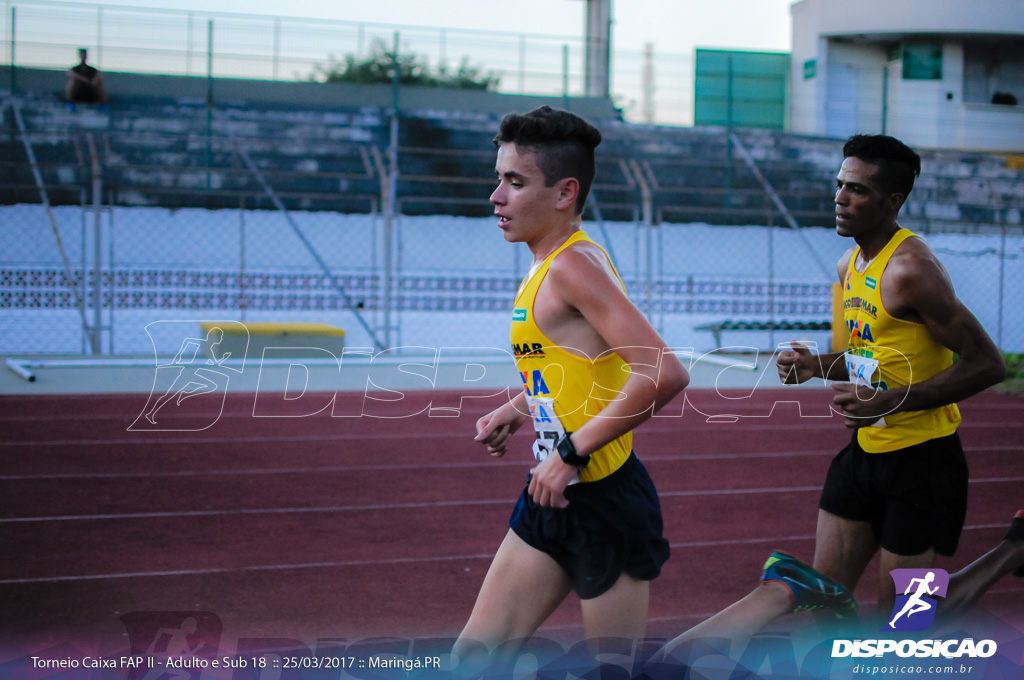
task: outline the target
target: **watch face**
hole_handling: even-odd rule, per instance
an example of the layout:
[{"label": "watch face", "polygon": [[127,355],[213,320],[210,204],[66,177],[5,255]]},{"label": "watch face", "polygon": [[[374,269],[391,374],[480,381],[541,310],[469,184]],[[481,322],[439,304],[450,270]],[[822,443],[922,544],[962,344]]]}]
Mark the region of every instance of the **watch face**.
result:
[{"label": "watch face", "polygon": [[561,458],[565,463],[573,466],[582,468],[589,463],[590,457],[586,457],[580,456],[576,453],[575,448],[567,433],[560,438],[556,447]]}]

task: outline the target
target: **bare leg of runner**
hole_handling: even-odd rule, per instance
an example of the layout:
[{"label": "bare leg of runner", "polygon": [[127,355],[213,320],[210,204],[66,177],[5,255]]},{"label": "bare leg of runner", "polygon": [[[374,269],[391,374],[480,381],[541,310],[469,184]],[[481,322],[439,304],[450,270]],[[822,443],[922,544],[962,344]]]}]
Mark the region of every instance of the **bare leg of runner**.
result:
[{"label": "bare leg of runner", "polygon": [[453,654],[458,656],[458,674],[471,674],[488,666],[495,660],[509,661],[515,658],[522,645],[558,606],[571,590],[569,580],[559,565],[548,555],[530,546],[509,529],[489,569],[469,619],[453,648]]},{"label": "bare leg of runner", "polygon": [[1017,512],[1004,539],[990,551],[983,555],[963,569],[951,575],[946,598],[939,605],[939,614],[944,617],[953,617],[962,615],[968,609],[996,582],[1008,573],[1013,573],[1017,576],[1024,577],[1024,509]]}]

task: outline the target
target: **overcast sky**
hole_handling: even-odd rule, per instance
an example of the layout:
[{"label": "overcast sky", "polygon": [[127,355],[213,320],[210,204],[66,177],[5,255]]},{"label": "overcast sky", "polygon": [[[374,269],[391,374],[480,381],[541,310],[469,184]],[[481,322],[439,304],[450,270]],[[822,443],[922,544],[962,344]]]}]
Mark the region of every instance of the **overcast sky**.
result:
[{"label": "overcast sky", "polygon": [[[121,0],[99,3],[84,3],[185,10],[224,12],[330,19],[398,25],[473,29],[525,34],[580,36],[583,32],[585,1],[581,0],[518,0],[512,3],[489,0],[291,0],[285,3],[267,0]],[[656,52],[692,53],[694,47],[706,47],[782,51],[789,51],[791,29],[790,6],[795,0],[614,0],[613,49],[641,50],[647,42],[654,43]]]}]

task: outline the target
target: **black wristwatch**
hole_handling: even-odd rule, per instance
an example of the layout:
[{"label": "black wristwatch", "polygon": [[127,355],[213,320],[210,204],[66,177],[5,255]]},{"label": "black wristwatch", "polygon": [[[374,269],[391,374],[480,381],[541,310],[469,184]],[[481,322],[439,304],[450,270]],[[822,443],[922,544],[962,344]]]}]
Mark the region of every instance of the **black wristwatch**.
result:
[{"label": "black wristwatch", "polygon": [[558,453],[563,462],[574,467],[581,469],[585,467],[590,461],[590,456],[579,456],[574,445],[570,438],[570,433],[566,433],[560,437],[555,446]]}]

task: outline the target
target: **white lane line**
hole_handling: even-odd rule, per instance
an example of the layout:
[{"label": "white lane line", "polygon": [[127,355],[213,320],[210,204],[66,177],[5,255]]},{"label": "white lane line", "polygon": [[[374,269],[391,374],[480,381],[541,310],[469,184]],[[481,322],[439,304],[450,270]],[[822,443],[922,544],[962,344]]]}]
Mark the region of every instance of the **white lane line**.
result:
[{"label": "white lane line", "polygon": [[[225,437],[133,437],[129,435],[123,438],[111,439],[26,440],[22,441],[0,442],[0,448],[42,447],[46,446],[65,447],[131,445],[148,445],[215,444],[231,443],[246,444],[296,442],[366,441],[385,440],[455,439],[461,443],[472,444],[472,427],[452,432],[415,432],[409,433],[393,432],[359,434],[355,433],[320,435],[229,436]],[[751,430],[759,432],[778,430],[789,432],[796,431],[834,429],[834,424],[807,425],[788,425],[747,427],[733,423],[710,425],[701,432],[714,428],[721,431],[724,426],[730,426],[732,430]],[[679,428],[645,428],[633,434],[640,435],[666,434],[679,435]],[[696,428],[689,428],[690,433]]]},{"label": "white lane line", "polygon": [[[153,571],[57,576],[14,579],[0,579],[0,585],[9,585],[136,578],[203,575],[227,573],[236,573],[331,568],[434,563],[459,561],[492,560],[493,553],[397,558],[369,560],[331,561],[270,565],[255,565],[234,567]],[[788,536],[731,540],[679,542],[670,544],[673,549],[771,543],[815,540],[813,533]],[[1004,523],[964,526],[965,531],[1007,527]]]},{"label": "white lane line", "polygon": [[[402,433],[390,432],[366,434],[353,433],[318,435],[231,436],[219,437],[135,437],[130,435],[116,439],[85,439],[31,440],[0,442],[0,448],[13,448],[50,446],[61,447],[135,445],[171,445],[192,444],[310,442],[429,439],[453,438],[465,442],[471,442],[471,427],[453,432],[425,432]],[[823,422],[806,424],[782,424],[730,422],[708,422],[687,423],[685,432],[690,433],[750,431],[759,433],[776,431],[791,432],[820,431],[838,431],[835,419],[824,419]],[[959,425],[959,430],[988,429],[1024,429],[1024,422],[1005,420],[996,422],[973,422]],[[680,428],[644,427],[634,432],[636,436],[665,434],[680,435]],[[753,417],[745,417],[740,419],[750,421]]]},{"label": "white lane line", "polygon": [[[97,413],[28,414],[16,415],[0,415],[0,422],[21,422],[90,421],[122,421],[131,422],[137,419],[139,410],[145,406],[146,401],[139,399],[137,407],[128,412],[116,413],[103,412]],[[822,395],[831,394],[826,390],[820,390],[820,395],[800,401],[795,399],[751,402],[743,403],[747,398],[727,397],[729,410],[763,413],[771,404],[786,405],[798,405],[806,409],[821,409],[823,404],[828,405],[829,399],[821,399]],[[1019,411],[1022,404],[999,399],[990,403],[959,404],[960,410],[971,412],[990,412],[996,410]],[[222,420],[254,418],[252,407],[245,410],[226,410],[218,417]],[[461,406],[458,410],[462,415],[475,417],[487,413],[489,409],[471,404]],[[182,415],[173,413],[161,415],[161,419],[169,421],[193,419],[213,415],[209,413]],[[694,411],[703,404],[695,406],[688,401],[685,408]],[[469,399],[492,399],[493,397],[462,396]],[[401,416],[404,412],[396,408],[393,415]],[[442,397],[441,401],[454,403],[455,398],[450,399]],[[93,400],[97,395],[90,395],[89,399]],[[667,408],[672,408],[678,406],[674,404]],[[319,413],[317,417],[327,417]],[[388,414],[380,412],[381,417]],[[444,408],[442,405],[433,408]]]},{"label": "white lane line", "polygon": [[[165,479],[188,477],[246,476],[321,473],[335,473],[438,469],[453,469],[507,467],[528,467],[531,463],[527,460],[496,460],[486,459],[473,462],[438,463],[434,462],[413,463],[318,466],[305,466],[281,468],[256,468],[170,471],[95,472],[0,475],[0,481],[45,480],[132,479],[149,478]],[[834,456],[838,449],[823,449],[804,451],[745,452],[715,454],[645,455],[640,458],[645,462],[685,462]],[[1022,445],[970,446],[968,454],[1023,451]]]},{"label": "white lane line", "polygon": [[[494,499],[437,501],[406,503],[360,505],[276,508],[258,508],[188,511],[174,511],[139,513],[126,513],[0,518],[0,524],[16,524],[50,522],[196,517],[288,514],[332,513],[414,509],[511,504],[515,499]],[[772,494],[802,492],[819,492],[821,485],[804,486],[698,490],[664,491],[658,493],[661,498],[682,497]],[[995,477],[970,480],[971,484],[985,484],[1015,482],[1024,482],[1024,477]]]}]

